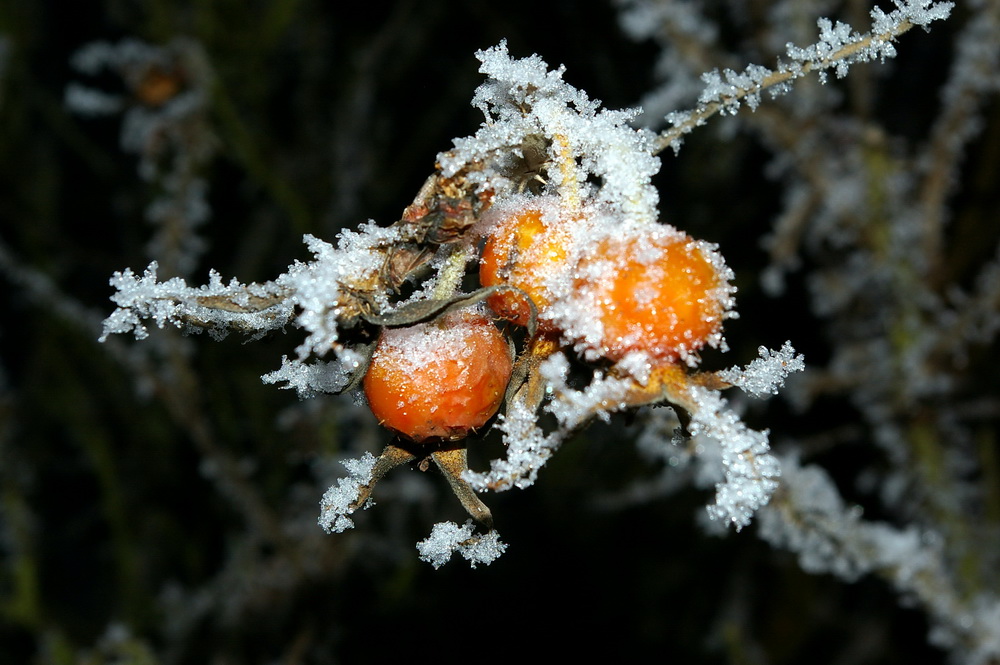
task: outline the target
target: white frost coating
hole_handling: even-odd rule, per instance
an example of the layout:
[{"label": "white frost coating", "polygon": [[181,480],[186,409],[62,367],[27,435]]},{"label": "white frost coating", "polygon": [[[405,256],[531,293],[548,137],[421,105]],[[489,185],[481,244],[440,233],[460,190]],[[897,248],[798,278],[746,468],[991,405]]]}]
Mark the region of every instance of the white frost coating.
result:
[{"label": "white frost coating", "polygon": [[164,48],[148,44],[138,39],[126,38],[115,44],[104,42],[92,42],[81,47],[70,59],[72,66],[79,71],[92,76],[99,74],[104,67],[123,68],[139,65],[154,64],[165,66],[169,64],[169,52]]},{"label": "white frost coating", "polygon": [[[630,127],[628,123],[638,115],[638,110],[600,110],[600,103],[562,80],[563,68],[550,72],[545,62],[537,55],[521,59],[511,59],[505,42],[476,54],[482,63],[480,71],[489,77],[476,91],[472,104],[484,113],[486,121],[474,137],[454,140],[455,149],[438,156],[445,176],[453,175],[466,165],[484,161],[511,160],[519,156],[526,142],[542,137],[551,142],[548,151],[554,166],[547,170],[551,185],[584,192],[584,198],[604,204],[633,218],[651,221],[657,219],[658,192],[649,181],[659,169],[659,159],[652,154],[654,136],[650,131]],[[518,184],[490,172],[479,174],[472,172],[470,179],[480,178],[496,192],[513,192]],[[587,180],[591,175],[601,181],[595,192],[588,192]],[[558,167],[568,158],[578,160],[575,167],[567,172]],[[564,178],[574,178],[575,182],[564,182]]]},{"label": "white frost coating", "polygon": [[765,398],[778,393],[778,389],[784,385],[784,380],[792,373],[805,370],[804,355],[796,355],[790,341],[786,341],[778,352],[762,346],[757,349],[760,357],[743,368],[732,368],[718,372],[718,376],[729,383],[740,388],[750,395],[757,398]]},{"label": "white frost coating", "polygon": [[625,400],[634,384],[632,378],[621,378],[607,377],[601,371],[596,372],[590,383],[582,391],[574,390],[567,385],[569,366],[568,359],[561,353],[556,353],[545,360],[539,367],[539,371],[544,378],[552,393],[553,399],[546,407],[557,419],[564,430],[572,430],[596,415],[607,422],[611,412],[628,408]]},{"label": "white frost coating", "polygon": [[538,472],[558,447],[563,438],[560,432],[546,433],[536,424],[536,415],[521,404],[516,402],[510,405],[506,413],[499,415],[495,428],[503,433],[507,449],[506,458],[492,460],[490,472],[482,473],[467,471],[462,474],[476,492],[489,490],[500,491],[516,487],[520,489],[531,486],[537,478]]},{"label": "white frost coating", "polygon": [[718,103],[722,104],[721,114],[734,114],[739,110],[741,98],[753,111],[759,106],[760,99],[759,92],[767,77],[774,72],[765,67],[757,65],[749,65],[741,74],[726,68],[721,74],[716,70],[703,74],[702,79],[705,85],[697,100],[700,105],[707,105],[713,103]]},{"label": "white frost coating", "polygon": [[831,573],[851,582],[866,574],[876,573],[890,580],[901,595],[926,607],[932,619],[930,641],[944,648],[954,649],[959,645],[969,650],[958,662],[979,665],[995,662],[1000,655],[1000,597],[988,591],[979,591],[970,599],[956,589],[940,536],[914,527],[898,528],[887,523],[864,520],[860,509],[845,504],[831,478],[822,468],[812,465],[804,466],[794,457],[782,458],[782,497],[758,513],[759,536],[770,544],[796,553],[803,570],[813,573]]},{"label": "white frost coating", "polygon": [[[566,341],[585,359],[594,360],[640,349],[646,350],[653,356],[678,358],[693,368],[700,362],[699,351],[706,347],[727,351],[721,323],[739,316],[734,309],[736,287],[731,284],[734,277],[715,244],[693,239],[671,225],[634,223],[630,220],[617,220],[598,211],[591,220],[574,225],[573,244],[568,251],[574,269],[561,276],[563,283],[552,281],[550,285],[553,301],[541,316],[554,322]],[[712,284],[705,284],[700,277],[684,281],[692,291],[701,289],[703,301],[696,308],[709,332],[701,337],[694,337],[678,317],[689,305],[659,285],[675,281],[681,275],[676,266],[679,255],[704,259],[711,266]],[[627,287],[629,305],[659,310],[654,325],[638,320],[618,326],[614,336],[605,331],[617,316],[613,301]],[[635,276],[641,268],[642,278]]]},{"label": "white frost coating", "polygon": [[965,643],[971,643],[972,647],[967,647],[968,653],[961,662],[970,665],[989,665],[997,662],[1000,657],[1000,597],[990,593],[982,593],[969,603],[969,612],[962,612],[949,623],[946,619],[953,618],[945,615],[937,626],[932,627],[929,637],[930,642],[946,649],[962,648]]},{"label": "white frost coating", "polygon": [[954,2],[936,2],[932,0],[892,0],[896,8],[887,15],[878,7],[874,7],[869,14],[873,20],[873,31],[877,34],[882,34],[895,30],[904,20],[919,26],[926,26],[933,21],[946,19],[954,6]]},{"label": "white frost coating", "polygon": [[[698,446],[695,453],[703,460],[703,472],[716,489],[715,502],[707,508],[710,517],[740,529],[748,525],[756,510],[767,504],[778,485],[780,466],[769,450],[768,431],[753,431],[743,423],[718,393],[696,385],[688,385],[680,402],[690,415],[689,432],[696,437],[706,437],[710,440]],[[636,377],[619,378],[598,373],[582,391],[568,386],[569,361],[563,353],[556,353],[541,363],[538,369],[552,398],[545,408],[558,418],[559,428],[547,435],[538,427],[533,416],[515,403],[498,424],[508,448],[506,459],[492,461],[490,472],[483,474],[468,472],[466,477],[476,490],[502,490],[514,486],[521,488],[534,484],[538,472],[561,442],[572,430],[595,416],[607,419],[609,413],[627,408],[629,396],[635,385]],[[743,371],[756,378],[749,382],[762,392],[772,390],[790,372],[800,370],[801,359],[787,343],[779,352],[761,351],[765,357]],[[641,365],[641,356],[628,358],[628,366]]]},{"label": "white frost coating", "polygon": [[478,564],[489,565],[506,551],[508,545],[499,540],[498,532],[493,530],[483,535],[474,536],[474,523],[470,520],[461,526],[451,521],[435,524],[428,538],[417,543],[417,547],[420,559],[431,564],[436,569],[448,562],[453,553],[457,552],[467,560],[473,569]]},{"label": "white frost coating", "polygon": [[[825,18],[818,19],[819,41],[812,45],[802,48],[789,44],[786,50],[787,56],[797,62],[810,62],[819,69],[833,68],[838,78],[843,78],[852,64],[895,57],[896,51],[891,39],[907,28],[906,24],[925,26],[933,21],[946,18],[954,5],[950,2],[934,2],[930,0],[892,0],[897,9],[886,15],[878,6],[871,10],[872,28],[870,34],[862,35],[852,30],[851,26]],[[850,49],[839,55],[845,48],[862,43],[866,44],[857,50]]]},{"label": "white frost coating", "polygon": [[815,71],[819,73],[820,81],[825,83],[827,70],[833,69],[838,77],[844,77],[852,64],[896,57],[893,39],[915,25],[925,26],[933,21],[947,18],[955,3],[929,0],[892,0],[897,8],[888,14],[877,7],[871,10],[872,31],[861,35],[845,23],[818,18],[819,41],[803,48],[790,43],[786,45],[786,55],[791,62],[779,61],[774,69],[751,64],[740,74],[728,68],[722,72],[715,70],[702,75],[704,86],[699,96],[697,107],[689,111],[672,111],[664,117],[672,127],[658,139],[678,153],[684,135],[706,122],[707,118],[717,111],[724,115],[736,113],[744,102],[754,110],[759,103],[761,89],[768,88],[773,97],[788,92],[793,81]]},{"label": "white frost coating", "polygon": [[120,112],[124,107],[124,101],[121,96],[107,93],[75,83],[70,83],[66,89],[64,99],[66,106],[75,112],[85,116],[98,116],[109,115]]},{"label": "white frost coating", "polygon": [[[688,431],[695,437],[708,437],[696,449],[708,482],[715,484],[715,502],[707,508],[710,517],[740,529],[748,525],[756,510],[767,504],[777,487],[781,471],[777,459],[769,452],[768,431],[755,431],[746,426],[717,392],[695,385],[687,385],[679,402],[691,416]],[[515,403],[498,424],[508,448],[506,459],[492,461],[490,472],[483,474],[467,472],[466,477],[476,490],[503,490],[512,486],[523,488],[534,483],[538,472],[561,442],[572,430],[595,416],[607,419],[608,414],[628,407],[628,400],[635,385],[635,377],[620,378],[597,373],[586,388],[577,391],[568,385],[569,363],[564,353],[556,353],[541,363],[538,369],[552,398],[545,408],[558,418],[559,428],[547,435],[537,426],[534,416]],[[787,343],[779,353],[767,352],[766,359],[755,361],[751,375],[768,373],[755,368],[766,367],[779,374],[797,370],[801,357],[794,356],[794,351]],[[640,365],[642,357],[628,358],[628,366]],[[761,390],[774,385],[776,378],[772,375],[770,383],[757,385]],[[775,364],[782,366],[781,370],[774,369]]]},{"label": "white frost coating", "polygon": [[260,334],[283,327],[291,319],[293,312],[290,303],[282,301],[263,311],[243,312],[204,306],[198,300],[209,297],[226,300],[236,306],[247,306],[253,297],[266,298],[275,296],[280,290],[272,283],[244,285],[234,279],[225,285],[217,272],[211,270],[209,284],[198,287],[189,287],[183,278],[175,277],[164,282],[158,282],[157,275],[158,264],[154,260],[139,278],[131,269],[114,273],[109,284],[117,290],[111,299],[118,307],[105,321],[100,341],[105,341],[110,334],[126,334],[131,332],[139,340],[148,338],[148,331],[142,320],[153,320],[161,329],[168,323],[195,332],[201,329],[183,322],[201,322],[212,336],[218,338],[225,337],[229,330],[238,325],[242,329]]},{"label": "white frost coating", "polygon": [[[865,38],[860,34],[852,30],[851,26],[840,21],[834,22],[826,18],[821,18],[816,22],[819,29],[819,42],[801,49],[789,43],[786,50],[787,56],[793,60],[803,62],[809,61],[820,64],[834,56],[836,52],[848,45],[862,42]],[[840,59],[836,61],[835,69],[838,79],[846,76],[850,63],[845,59]],[[885,42],[887,50],[883,51],[883,57],[893,57],[895,53],[891,45]]]},{"label": "white frost coating", "polygon": [[774,545],[798,553],[801,567],[810,573],[831,573],[849,581],[876,570],[892,570],[892,575],[898,584],[910,586],[919,574],[933,568],[940,553],[930,540],[922,535],[916,528],[898,529],[887,524],[863,521],[860,509],[846,506],[837,488],[824,470],[814,465],[801,466],[796,458],[783,458],[783,491],[788,495],[777,506],[760,511],[758,518],[760,537]]},{"label": "white frost coating", "polygon": [[620,360],[616,363],[615,368],[626,375],[631,377],[639,384],[645,386],[647,383],[652,373],[653,367],[650,356],[645,351],[633,351],[628,353]]},{"label": "white frost coating", "polygon": [[[336,377],[333,366],[307,366],[302,363],[311,355],[321,357],[334,350],[339,367],[348,372],[358,363],[357,353],[338,344],[338,321],[346,315],[340,308],[349,289],[370,293],[384,262],[384,247],[397,237],[398,229],[367,223],[357,231],[343,231],[336,246],[308,235],[303,238],[316,259],[306,263],[298,261],[273,282],[244,285],[235,280],[225,285],[218,273],[211,271],[209,285],[190,288],[183,279],[176,277],[161,283],[157,280],[157,262],[151,263],[140,279],[129,269],[115,273],[110,282],[117,292],[111,298],[119,308],[105,320],[102,341],[110,334],[133,332],[137,339],[144,339],[149,333],[142,321],[152,320],[161,328],[168,323],[196,332],[206,328],[214,337],[221,338],[234,328],[257,335],[286,326],[294,318],[296,305],[300,310],[295,322],[310,334],[296,350],[298,363],[285,360],[281,369],[266,376],[265,381],[272,383],[284,381],[305,397],[323,391],[343,381]],[[252,311],[254,298],[272,299],[276,304],[259,311]],[[376,308],[385,305],[386,294],[374,292]],[[205,297],[212,298],[211,307],[205,304]]]},{"label": "white frost coating", "polygon": [[290,360],[287,356],[282,356],[282,368],[261,376],[262,381],[267,384],[286,383],[280,388],[295,389],[300,399],[306,399],[323,394],[335,394],[341,392],[349,384],[352,374],[360,365],[360,355],[348,349],[341,349],[336,361],[331,362],[319,361],[307,363],[297,359]]},{"label": "white frost coating", "polygon": [[768,431],[756,431],[748,428],[728,406],[725,400],[715,392],[698,386],[692,386],[688,389],[695,408],[688,409],[691,419],[687,429],[694,436],[705,435],[720,443],[720,454],[724,478],[715,485],[716,492],[715,503],[708,506],[709,517],[733,525],[738,531],[749,524],[755,511],[767,504],[778,485],[777,479],[781,473],[779,462],[769,451]]},{"label": "white frost coating", "polygon": [[[370,222],[361,226],[358,232],[346,230],[339,233],[339,241],[336,247],[309,234],[304,236],[304,240],[315,257],[314,261],[308,263],[296,262],[286,274],[280,276],[276,281],[292,293],[290,300],[302,309],[296,322],[310,334],[296,350],[301,361],[311,355],[324,356],[338,340],[338,320],[343,313],[337,307],[343,299],[345,287],[355,287],[361,291],[371,291],[362,287],[376,278],[384,262],[384,252],[379,250],[397,238],[398,230],[392,227],[381,228]],[[385,299],[385,293],[373,294]],[[378,301],[379,306],[386,304]]]},{"label": "white frost coating", "polygon": [[[353,511],[349,508],[353,502],[357,500],[360,488],[370,482],[372,470],[376,462],[376,458],[370,453],[365,453],[361,458],[344,460],[340,462],[347,468],[349,475],[338,480],[337,484],[330,487],[325,493],[321,500],[321,512],[317,523],[328,533],[339,533],[354,527],[354,522],[347,516]],[[361,508],[367,509],[375,504],[370,498]]]}]

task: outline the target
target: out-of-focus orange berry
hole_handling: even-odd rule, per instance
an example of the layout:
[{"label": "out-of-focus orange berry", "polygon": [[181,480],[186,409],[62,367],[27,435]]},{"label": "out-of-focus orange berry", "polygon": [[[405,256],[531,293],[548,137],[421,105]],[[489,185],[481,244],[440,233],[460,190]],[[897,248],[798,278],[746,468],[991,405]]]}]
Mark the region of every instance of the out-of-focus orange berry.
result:
[{"label": "out-of-focus orange berry", "polygon": [[[502,217],[487,239],[482,253],[480,267],[480,281],[483,286],[506,284],[522,289],[533,301],[541,316],[538,323],[541,330],[552,330],[551,323],[543,316],[553,297],[548,286],[550,281],[558,272],[567,270],[567,260],[570,238],[567,219],[560,218],[556,209],[546,215],[541,207],[528,207]],[[530,316],[530,306],[520,294],[507,291],[491,295],[487,302],[499,316],[523,326],[527,326]]]},{"label": "out-of-focus orange berry", "polygon": [[178,95],[181,91],[184,82],[176,71],[168,71],[158,67],[150,67],[136,84],[134,93],[137,99],[144,105],[155,108],[161,107]]},{"label": "out-of-focus orange berry", "polygon": [[369,406],[382,425],[415,442],[431,439],[453,440],[463,438],[486,423],[496,412],[503,399],[512,370],[512,360],[509,347],[502,334],[483,313],[473,310],[462,310],[434,321],[401,328],[387,328],[382,332],[363,383]]},{"label": "out-of-focus orange berry", "polygon": [[648,231],[606,237],[581,258],[575,269],[574,299],[580,316],[592,316],[600,321],[600,334],[583,335],[578,344],[588,352],[616,361],[633,351],[644,351],[655,361],[673,362],[687,359],[707,344],[713,346],[720,345],[722,324],[731,305],[733,288],[729,283],[731,274],[712,244],[693,239],[672,227],[658,226]]}]

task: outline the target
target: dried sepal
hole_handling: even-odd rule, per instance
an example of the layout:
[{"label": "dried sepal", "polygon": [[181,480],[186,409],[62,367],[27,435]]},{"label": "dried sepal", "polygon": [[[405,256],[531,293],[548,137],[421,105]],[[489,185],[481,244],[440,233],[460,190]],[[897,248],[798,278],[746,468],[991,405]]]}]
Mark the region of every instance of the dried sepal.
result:
[{"label": "dried sepal", "polygon": [[[478,289],[470,294],[458,294],[448,298],[428,298],[407,302],[400,306],[380,313],[368,312],[363,314],[362,318],[371,324],[390,327],[407,326],[427,321],[454,311],[473,306],[485,301],[493,294],[504,292],[516,292],[530,302],[530,298],[519,289],[508,285],[499,285]],[[537,317],[532,302],[533,320]],[[533,323],[528,329],[533,331]]]}]

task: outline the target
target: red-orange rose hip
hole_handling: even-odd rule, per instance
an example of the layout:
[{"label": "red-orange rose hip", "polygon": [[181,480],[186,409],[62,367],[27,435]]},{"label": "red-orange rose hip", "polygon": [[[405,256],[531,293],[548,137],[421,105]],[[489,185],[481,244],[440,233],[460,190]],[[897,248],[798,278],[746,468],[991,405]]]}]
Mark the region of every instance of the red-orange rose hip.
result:
[{"label": "red-orange rose hip", "polygon": [[705,345],[715,346],[721,343],[722,324],[730,310],[733,288],[729,282],[731,273],[711,244],[695,240],[671,227],[661,226],[654,231],[613,236],[604,240],[577,265],[576,298],[601,324],[601,338],[582,339],[580,345],[594,354],[617,361],[633,350],[644,352],[658,362],[672,362],[690,358]]},{"label": "red-orange rose hip", "polygon": [[[552,327],[544,315],[553,298],[546,283],[559,272],[565,270],[570,239],[566,220],[552,213],[553,219],[544,221],[542,207],[528,206],[502,218],[484,246],[480,266],[480,281],[483,286],[508,284],[524,291],[534,302],[541,317],[538,323],[542,330],[548,330]],[[527,325],[530,317],[530,307],[522,295],[510,291],[493,294],[488,301],[492,309],[501,317],[523,326]]]},{"label": "red-orange rose hip", "polygon": [[512,361],[508,344],[500,332],[484,314],[473,310],[463,310],[434,321],[401,328],[387,328],[382,333],[364,380],[364,389],[370,408],[382,425],[415,442],[431,439],[453,440],[463,438],[482,426],[495,414],[501,403],[512,371]]}]

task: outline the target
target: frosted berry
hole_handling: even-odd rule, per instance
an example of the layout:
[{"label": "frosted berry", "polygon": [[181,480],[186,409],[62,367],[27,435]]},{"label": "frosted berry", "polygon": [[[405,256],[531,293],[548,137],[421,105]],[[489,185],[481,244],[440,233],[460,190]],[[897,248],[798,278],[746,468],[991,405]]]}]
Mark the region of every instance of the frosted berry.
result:
[{"label": "frosted berry", "polygon": [[[553,328],[544,315],[553,298],[549,285],[552,279],[561,271],[567,270],[568,249],[570,245],[569,222],[559,217],[558,210],[549,205],[550,213],[546,215],[541,206],[528,206],[502,217],[485,243],[480,264],[480,281],[483,286],[509,284],[522,290],[532,299],[540,315],[539,326],[543,331]],[[488,301],[491,308],[501,317],[523,326],[527,325],[530,315],[530,308],[524,297],[517,293],[506,291],[492,295]]]},{"label": "frosted berry", "polygon": [[694,358],[693,354],[706,345],[716,346],[722,342],[721,328],[732,304],[731,272],[711,244],[695,240],[670,226],[656,226],[651,229],[606,238],[598,242],[593,250],[584,254],[575,269],[574,297],[577,311],[596,317],[601,325],[577,341],[588,353],[617,361],[632,351],[642,351],[655,360],[669,362]]},{"label": "frosted berry", "polygon": [[486,315],[477,310],[461,310],[434,321],[400,328],[386,328],[382,332],[363,383],[365,393],[369,406],[382,425],[415,442],[437,439],[453,440],[463,438],[482,426],[495,414],[501,403],[512,371],[512,360],[508,344],[500,332]]}]

